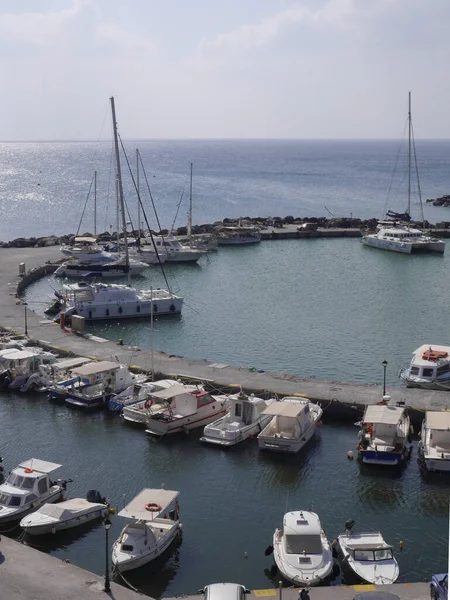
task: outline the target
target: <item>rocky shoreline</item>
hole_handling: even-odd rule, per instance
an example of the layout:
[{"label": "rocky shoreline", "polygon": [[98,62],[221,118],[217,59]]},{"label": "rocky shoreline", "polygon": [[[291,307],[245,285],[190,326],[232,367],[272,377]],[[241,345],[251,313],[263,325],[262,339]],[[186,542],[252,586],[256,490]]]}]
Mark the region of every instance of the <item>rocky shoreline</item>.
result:
[{"label": "rocky shoreline", "polygon": [[429,203],[433,206],[437,206],[450,207],[450,195],[444,195],[444,196],[432,199],[427,199],[425,203]]},{"label": "rocky shoreline", "polygon": [[[283,217],[263,217],[232,219],[226,218],[219,222],[192,226],[192,234],[197,235],[216,232],[225,226],[236,226],[240,224],[247,226],[257,226],[263,231],[269,229],[282,228],[286,225],[300,225],[306,223],[313,223],[321,228],[374,230],[379,220],[374,218],[364,220],[357,218],[297,217],[287,216]],[[72,244],[75,238],[74,234],[59,236],[54,235],[46,236],[25,238],[21,237],[7,242],[0,241],[0,248],[12,248],[43,247],[68,244]],[[105,232],[95,236],[97,240],[106,242],[117,240],[117,232]],[[187,236],[187,227],[178,227],[174,233],[179,236]],[[166,228],[158,232],[152,231],[153,235],[165,235],[169,233]],[[91,232],[81,233],[79,237],[94,237]],[[425,229],[437,228],[425,220]],[[450,196],[445,196],[435,201],[447,199],[450,207]],[[422,227],[422,223],[411,223],[411,225]],[[128,234],[137,237],[137,230]],[[433,202],[431,199],[426,202]],[[446,206],[448,204],[438,204]],[[445,224],[444,228],[450,224]]]}]

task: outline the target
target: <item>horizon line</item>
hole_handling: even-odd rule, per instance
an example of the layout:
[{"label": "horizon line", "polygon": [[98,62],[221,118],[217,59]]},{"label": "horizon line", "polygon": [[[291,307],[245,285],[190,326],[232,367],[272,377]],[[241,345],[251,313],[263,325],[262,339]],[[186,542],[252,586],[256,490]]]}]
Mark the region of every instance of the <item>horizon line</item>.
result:
[{"label": "horizon line", "polygon": [[[142,138],[129,137],[121,139],[125,142],[129,142],[133,141],[142,142],[246,142],[250,141],[255,142],[293,142],[297,141],[312,142],[397,142],[403,138],[400,137],[372,138],[314,138],[282,137],[278,138],[274,137],[240,137],[236,138],[232,137],[218,137],[178,138],[174,137],[162,138]],[[111,143],[111,139],[95,139],[75,138],[71,139],[67,138],[52,138],[48,139],[12,139],[0,140],[0,143]],[[436,142],[443,141],[450,141],[450,138],[442,137],[426,138],[428,137],[417,138],[416,136],[415,141],[432,141]]]}]

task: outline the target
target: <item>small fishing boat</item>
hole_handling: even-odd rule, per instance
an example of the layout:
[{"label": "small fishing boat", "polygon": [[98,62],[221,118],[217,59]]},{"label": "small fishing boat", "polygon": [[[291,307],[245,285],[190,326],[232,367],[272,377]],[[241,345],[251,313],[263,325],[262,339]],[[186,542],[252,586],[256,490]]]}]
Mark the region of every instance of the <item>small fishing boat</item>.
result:
[{"label": "small fishing boat", "polygon": [[418,446],[419,453],[424,462],[425,466],[428,471],[437,471],[450,472],[450,413],[443,411],[426,411],[421,430],[421,439]]},{"label": "small fishing boat", "polygon": [[26,533],[34,536],[48,534],[81,526],[91,521],[102,518],[108,514],[109,510],[109,505],[106,499],[101,496],[97,490],[90,490],[87,495],[87,499],[81,498],[76,498],[54,504],[47,503],[42,506],[35,512],[23,518],[20,522],[20,527],[24,529]]},{"label": "small fishing boat", "polygon": [[80,378],[81,382],[88,380],[90,382],[86,385],[70,386],[66,388],[67,393],[65,402],[69,405],[81,408],[101,408],[107,405],[107,403],[112,394],[120,392],[136,382],[136,376],[131,373],[126,365],[111,361],[101,361],[91,363],[77,367],[72,370],[72,375]]},{"label": "small fishing boat", "polygon": [[450,390],[450,346],[440,345],[427,345],[425,344],[416,349],[413,353],[410,365],[406,368],[401,369],[399,375],[401,379],[405,382],[407,387],[413,388],[414,387],[426,389],[431,389],[443,391]]},{"label": "small fishing boat", "polygon": [[298,453],[312,437],[323,413],[322,408],[306,399],[295,397],[285,397],[282,401],[273,403],[263,410],[262,415],[268,415],[272,418],[257,437],[260,450],[265,450],[290,453]]},{"label": "small fishing boat", "polygon": [[205,251],[194,248],[189,245],[184,245],[172,235],[166,236],[153,236],[153,243],[159,256],[163,257],[168,262],[197,262],[205,253]]},{"label": "small fishing boat", "polygon": [[[67,319],[74,315],[80,315],[89,321],[94,320],[106,320],[156,316],[168,314],[181,314],[183,298],[175,295],[167,290],[157,288],[148,290],[137,291],[134,287],[125,285],[98,283],[89,284],[85,282],[73,284],[67,284],[63,286],[62,294],[64,301],[62,311]],[[55,319],[60,319],[61,312]]]},{"label": "small fishing boat", "polygon": [[[134,415],[143,415],[143,409],[148,409],[152,398],[152,394],[156,392],[179,384],[179,380],[173,380],[167,379],[156,381],[145,381],[131,385],[121,392],[117,394],[112,395],[108,403],[108,409],[117,413],[127,409],[127,415],[124,419],[136,422]],[[136,419],[144,425],[146,419]]]},{"label": "small fishing boat", "polygon": [[242,226],[223,226],[218,232],[218,245],[245,245],[259,243],[261,240],[261,235],[259,230],[257,227],[249,226],[248,227]]},{"label": "small fishing boat", "polygon": [[399,567],[393,553],[393,547],[385,542],[381,532],[353,533],[354,520],[348,520],[345,525],[345,533],[339,535],[337,539],[338,552],[341,558],[341,563],[343,567],[347,568],[361,581],[378,585],[383,584],[393,584],[397,579],[399,575]]},{"label": "small fishing boat", "polygon": [[275,530],[273,538],[273,550],[275,563],[283,577],[292,584],[298,586],[312,586],[320,584],[332,573],[334,565],[331,546],[321,526],[319,517],[316,513],[308,511],[292,511],[284,515],[283,528]]},{"label": "small fishing boat", "polygon": [[185,387],[175,386],[152,395],[157,402],[165,401],[160,409],[151,412],[146,422],[146,433],[156,436],[162,436],[180,432],[185,432],[204,425],[215,420],[226,413],[229,403],[229,397],[225,395],[212,395],[206,391],[196,389],[187,392]]},{"label": "small fishing boat", "polygon": [[[120,573],[132,570],[140,567],[159,557],[168,548],[181,532],[181,525],[179,518],[178,491],[145,488],[135,498],[118,513],[119,516],[132,520],[132,523],[126,525],[122,531],[120,537],[114,543],[112,549],[112,563]],[[168,515],[161,516],[171,505],[175,505]]]},{"label": "small fishing boat", "polygon": [[239,394],[229,396],[231,406],[226,415],[204,427],[203,435],[199,440],[203,442],[223,446],[231,446],[243,441],[248,438],[258,434],[268,423],[272,419],[272,415],[264,414],[263,411],[271,404],[276,401],[274,398],[267,400],[256,397],[252,393],[249,397],[241,391]]},{"label": "small fishing boat", "polygon": [[54,363],[58,358],[52,353],[43,351],[40,347],[25,347],[21,349],[13,348],[7,348],[0,351],[0,389],[6,389],[6,388],[26,391],[31,387],[40,387],[46,378],[46,374],[40,367]]},{"label": "small fishing boat", "polygon": [[19,520],[26,515],[36,510],[43,504],[56,502],[61,499],[67,485],[71,480],[64,480],[58,479],[53,483],[48,476],[62,465],[34,458],[21,463],[11,471],[5,482],[0,485],[0,525]]},{"label": "small fishing boat", "polygon": [[410,419],[406,407],[381,404],[367,406],[358,436],[359,438],[357,449],[362,462],[367,464],[390,465],[395,466],[403,464],[410,454],[412,446],[407,447],[410,436]]},{"label": "small fishing boat", "polygon": [[204,385],[190,385],[184,384],[177,380],[168,379],[155,382],[155,386],[159,387],[135,403],[129,406],[125,406],[122,413],[124,420],[135,425],[146,425],[151,416],[168,407],[177,395],[193,392],[204,391]]}]

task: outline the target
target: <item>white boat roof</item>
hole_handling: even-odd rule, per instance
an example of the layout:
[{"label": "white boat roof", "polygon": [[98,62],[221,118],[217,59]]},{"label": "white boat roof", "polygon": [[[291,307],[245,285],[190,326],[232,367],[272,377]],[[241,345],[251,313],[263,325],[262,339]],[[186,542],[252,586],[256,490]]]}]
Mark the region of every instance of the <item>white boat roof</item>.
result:
[{"label": "white boat roof", "polygon": [[450,412],[444,411],[427,411],[425,418],[425,427],[436,430],[450,430]]},{"label": "white boat roof", "polygon": [[283,526],[284,533],[287,535],[321,535],[321,526],[319,518],[317,514],[309,511],[293,511],[284,515]]},{"label": "white boat roof", "polygon": [[31,469],[34,471],[41,473],[50,473],[61,467],[62,465],[39,459],[33,458],[19,464],[18,468],[27,469]]},{"label": "white boat roof", "polygon": [[26,350],[14,349],[9,349],[1,350],[0,355],[1,357],[14,360],[18,360],[32,357],[37,356],[37,354]]},{"label": "white boat roof", "polygon": [[[159,489],[144,488],[139,494],[118,513],[118,515],[126,518],[150,521],[154,519],[163,511],[178,497],[179,493],[178,491]],[[153,512],[146,510],[145,506],[152,503],[156,504],[162,507],[155,512]]]},{"label": "white boat roof", "polygon": [[262,414],[271,415],[276,416],[277,415],[289,417],[296,417],[302,413],[305,409],[308,403],[302,402],[288,402],[278,401],[272,403],[262,411]]},{"label": "white boat roof", "polygon": [[94,243],[98,240],[97,239],[96,237],[84,237],[80,236],[82,237],[75,237],[74,242],[76,243],[83,242],[90,243]]},{"label": "white boat roof", "polygon": [[422,366],[433,365],[439,364],[434,360],[429,360],[422,358],[423,354],[431,349],[433,351],[444,352],[448,353],[449,356],[443,359],[450,361],[450,346],[431,344],[425,344],[416,349],[413,353],[414,357],[414,365]]},{"label": "white boat roof", "polygon": [[189,393],[195,391],[202,392],[202,390],[198,390],[197,386],[193,385],[177,384],[162,390],[152,393],[152,397],[163,400],[167,400],[181,394],[185,393]]},{"label": "white boat roof", "polygon": [[89,363],[93,362],[92,359],[79,357],[75,357],[77,358],[72,358],[59,361],[56,362],[51,365],[51,369],[56,370],[65,370],[69,369]]},{"label": "white boat roof", "polygon": [[101,361],[87,364],[74,369],[72,373],[79,375],[86,375],[99,374],[108,371],[120,368],[120,363],[109,361]]},{"label": "white boat roof", "polygon": [[364,418],[364,423],[371,423],[390,424],[392,425],[397,424],[402,415],[404,411],[403,407],[398,407],[383,405],[371,405],[367,406]]},{"label": "white boat roof", "polygon": [[391,548],[392,546],[386,543],[380,532],[373,532],[369,533],[365,533],[346,535],[347,534],[342,534],[339,536],[348,548],[355,550],[358,549],[370,549]]}]

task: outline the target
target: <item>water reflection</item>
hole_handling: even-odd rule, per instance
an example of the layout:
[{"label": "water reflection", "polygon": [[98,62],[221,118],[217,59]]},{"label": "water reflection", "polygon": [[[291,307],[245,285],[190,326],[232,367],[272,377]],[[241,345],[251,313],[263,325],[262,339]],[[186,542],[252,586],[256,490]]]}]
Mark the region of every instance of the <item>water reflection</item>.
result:
[{"label": "water reflection", "polygon": [[23,540],[26,544],[45,552],[55,552],[59,550],[66,550],[73,542],[85,539],[93,531],[102,528],[101,517],[100,519],[83,524],[75,528],[68,530],[55,532],[55,534],[47,534],[38,536],[34,536],[25,533]]}]

